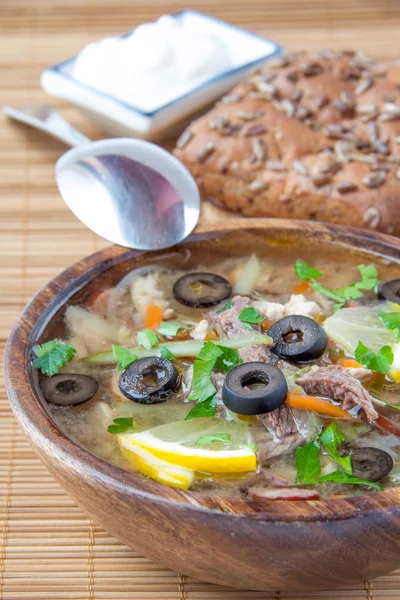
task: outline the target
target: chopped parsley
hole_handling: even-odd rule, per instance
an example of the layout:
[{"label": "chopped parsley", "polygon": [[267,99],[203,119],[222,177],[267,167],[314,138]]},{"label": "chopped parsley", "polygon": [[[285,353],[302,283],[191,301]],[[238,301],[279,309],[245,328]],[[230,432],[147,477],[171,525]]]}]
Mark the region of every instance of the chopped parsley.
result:
[{"label": "chopped parsley", "polygon": [[53,339],[40,345],[36,345],[33,347],[33,351],[36,357],[33,361],[34,368],[41,369],[42,373],[51,377],[59,372],[59,370],[65,366],[65,362],[71,361],[76,353],[75,349],[69,345],[64,343],[57,339]]},{"label": "chopped parsley", "polygon": [[162,358],[170,360],[172,362],[174,361],[176,357],[169,351],[167,347],[163,346],[160,350],[160,355]]},{"label": "chopped parsley", "polygon": [[318,444],[314,439],[302,447],[298,447],[296,450],[296,483],[302,485],[307,485],[314,484],[316,479],[321,472],[320,457],[319,459],[320,449]]},{"label": "chopped parsley", "polygon": [[400,311],[395,311],[397,312],[385,313],[379,315],[385,326],[387,328],[391,330],[396,340],[396,341],[400,341]]},{"label": "chopped parsley", "polygon": [[259,314],[257,310],[253,307],[246,307],[241,310],[241,311],[238,316],[239,320],[243,322],[245,324],[256,324],[262,322],[265,318]]},{"label": "chopped parsley", "polygon": [[146,329],[139,332],[138,331],[137,340],[138,344],[149,350],[150,349],[159,343],[159,338],[153,331],[149,329]]},{"label": "chopped parsley", "polygon": [[107,431],[112,434],[116,434],[123,433],[130,430],[134,428],[133,417],[122,417],[114,419],[112,424],[108,427]]},{"label": "chopped parsley", "polygon": [[169,337],[173,337],[177,335],[179,329],[190,329],[190,327],[188,327],[177,322],[161,322],[158,328],[157,327],[157,332],[162,335]]},{"label": "chopped parsley", "polygon": [[392,348],[388,345],[384,346],[376,353],[359,341],[359,342],[355,351],[355,358],[360,364],[371,370],[384,373],[390,370],[394,357]]},{"label": "chopped parsley", "polygon": [[322,277],[322,273],[318,269],[313,267],[304,261],[299,259],[295,263],[294,267],[297,278],[303,281],[308,281],[311,279],[316,279]]},{"label": "chopped parsley", "polygon": [[319,440],[328,452],[335,462],[339,464],[347,474],[351,475],[353,471],[352,469],[351,456],[340,456],[337,451],[338,447],[344,442],[345,438],[343,434],[337,429],[336,423],[332,423],[326,427],[320,435]]},{"label": "chopped parsley", "polygon": [[207,435],[203,436],[196,441],[196,445],[205,445],[215,443],[227,443],[231,442],[231,438],[230,434],[220,433],[215,433],[217,434]]},{"label": "chopped parsley", "polygon": [[126,348],[113,344],[112,349],[113,355],[118,362],[117,368],[121,371],[126,369],[129,365],[136,361],[140,357],[130,350]]},{"label": "chopped parsley", "polygon": [[209,417],[214,416],[216,409],[216,405],[217,399],[213,396],[205,401],[197,404],[193,407],[185,418],[186,422],[194,418]]},{"label": "chopped parsley", "polygon": [[231,308],[233,305],[233,303],[231,299],[228,300],[228,301],[223,307],[216,311],[216,314],[220,314]]},{"label": "chopped parsley", "polygon": [[319,477],[314,483],[320,483],[329,482],[336,483],[361,485],[365,485],[374,489],[377,491],[382,491],[383,487],[377,483],[355,477],[341,470],[337,470],[324,476]]}]

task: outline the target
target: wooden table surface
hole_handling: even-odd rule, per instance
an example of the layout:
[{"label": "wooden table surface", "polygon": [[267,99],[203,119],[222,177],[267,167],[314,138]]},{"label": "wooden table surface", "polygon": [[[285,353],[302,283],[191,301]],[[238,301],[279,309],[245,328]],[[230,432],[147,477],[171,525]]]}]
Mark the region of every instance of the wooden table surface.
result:
[{"label": "wooden table surface", "polygon": [[[241,599],[366,600],[400,599],[400,572],[347,590],[303,596],[296,594],[237,592],[200,583],[163,569],[124,547],[102,531],[69,500],[36,459],[12,419],[2,386],[0,397],[0,599],[126,599],[237,600]],[[39,133],[11,123],[0,116],[0,347],[3,351],[8,332],[24,304],[41,285],[67,265],[105,245],[104,241],[86,229],[66,208],[57,191],[54,181],[54,163],[65,149],[63,145]],[[129,30],[138,24],[187,7],[187,0],[0,0],[0,104],[19,105],[47,100],[40,88],[40,72],[46,67],[78,52],[87,42]],[[288,49],[349,48],[362,49],[380,58],[400,58],[400,1],[396,0],[201,0],[191,2],[191,7],[271,37]],[[103,134],[70,106],[56,102],[68,119],[94,140]]]}]

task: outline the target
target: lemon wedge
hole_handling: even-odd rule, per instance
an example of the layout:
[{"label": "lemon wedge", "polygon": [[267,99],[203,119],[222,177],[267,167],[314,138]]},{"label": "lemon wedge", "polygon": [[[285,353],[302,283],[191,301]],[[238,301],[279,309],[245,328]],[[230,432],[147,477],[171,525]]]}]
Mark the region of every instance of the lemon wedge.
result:
[{"label": "lemon wedge", "polygon": [[[182,421],[157,427],[138,433],[124,433],[117,436],[117,440],[121,447],[133,453],[137,453],[137,448],[142,449],[161,460],[190,470],[211,473],[239,473],[256,471],[256,455],[253,449],[248,446],[251,442],[248,426],[236,423],[207,418],[194,421]],[[196,445],[199,438],[217,433],[218,432],[230,435],[230,442],[226,444],[217,442],[204,445]]]},{"label": "lemon wedge", "polygon": [[121,449],[122,453],[128,461],[132,464],[143,474],[161,483],[174,487],[186,490],[190,488],[194,480],[194,471],[169,463],[158,458],[140,446],[136,446],[134,451],[126,450],[123,446]]}]

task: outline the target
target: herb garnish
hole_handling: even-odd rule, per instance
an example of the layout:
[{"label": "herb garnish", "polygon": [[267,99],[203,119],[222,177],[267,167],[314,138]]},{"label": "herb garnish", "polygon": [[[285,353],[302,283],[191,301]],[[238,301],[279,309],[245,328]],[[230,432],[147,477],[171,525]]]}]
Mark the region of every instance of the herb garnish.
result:
[{"label": "herb garnish", "polygon": [[198,403],[193,407],[185,418],[186,421],[190,420],[194,418],[209,417],[214,416],[216,409],[216,404],[217,400],[215,396],[214,396],[203,402]]},{"label": "herb garnish", "polygon": [[150,349],[154,346],[158,344],[159,340],[159,338],[153,331],[149,329],[146,329],[139,332],[138,332],[137,336],[137,340],[138,344],[149,350]]},{"label": "herb garnish", "polygon": [[134,427],[133,422],[133,417],[122,417],[114,419],[112,424],[108,427],[107,431],[112,434],[117,434],[126,432]]},{"label": "herb garnish", "polygon": [[327,482],[347,484],[365,485],[370,487],[378,491],[382,491],[383,487],[377,483],[355,477],[343,471],[339,470],[331,473],[327,475],[319,477],[316,483],[322,483]]},{"label": "herb garnish", "polygon": [[233,303],[231,299],[228,300],[228,301],[223,307],[216,311],[216,314],[220,314],[223,312],[224,312],[229,309],[233,306]]},{"label": "herb garnish", "polygon": [[166,346],[163,346],[160,350],[160,357],[170,360],[172,362],[177,358],[170,352]]},{"label": "herb garnish", "polygon": [[295,263],[294,267],[297,278],[303,281],[308,281],[311,279],[316,279],[322,277],[322,273],[318,269],[313,267],[304,261],[299,259]]},{"label": "herb garnish", "polygon": [[232,440],[230,434],[221,433],[217,433],[215,434],[207,435],[203,436],[196,441],[195,444],[198,445],[205,445],[219,442],[222,443],[228,443]]},{"label": "herb garnish", "polygon": [[173,337],[177,335],[179,329],[190,329],[190,327],[188,327],[177,322],[161,322],[158,328],[157,327],[157,332],[162,335],[169,337]]},{"label": "herb garnish", "polygon": [[51,377],[59,372],[60,369],[64,367],[66,361],[71,361],[76,353],[75,349],[69,345],[64,343],[57,339],[53,339],[40,345],[36,345],[33,347],[33,351],[36,357],[33,361],[34,368],[38,369],[40,368],[42,373]]},{"label": "herb garnish", "polygon": [[113,355],[118,362],[117,368],[121,371],[126,369],[129,365],[138,360],[139,356],[130,350],[126,348],[113,344],[112,347]]},{"label": "herb garnish", "polygon": [[[240,321],[246,325],[251,324],[257,324],[263,321],[264,319],[254,307],[245,307],[240,312],[238,317]],[[251,329],[251,325],[249,328]]]},{"label": "herb garnish", "polygon": [[355,351],[355,358],[360,364],[371,370],[384,373],[390,370],[394,357],[392,348],[388,345],[384,346],[376,353],[359,341],[359,342]]},{"label": "herb garnish", "polygon": [[400,341],[400,311],[396,311],[398,312],[384,313],[379,315],[385,326],[387,328],[391,330],[396,340],[396,341]]},{"label": "herb garnish", "polygon": [[319,458],[320,448],[316,441],[312,440],[302,447],[298,447],[296,450],[296,484],[309,485],[314,484],[321,471],[320,460]]},{"label": "herb garnish", "polygon": [[341,287],[334,290],[329,290],[315,280],[323,275],[319,270],[312,267],[307,263],[301,260],[297,260],[295,264],[295,271],[298,278],[304,281],[309,281],[312,288],[316,291],[325,295],[336,302],[335,311],[343,307],[348,300],[357,299],[363,297],[364,293],[362,290],[371,290],[377,287],[378,281],[378,275],[375,265],[358,265],[357,268],[360,273],[360,280],[350,285]]},{"label": "herb garnish", "polygon": [[344,442],[345,438],[343,434],[337,429],[336,423],[332,423],[325,428],[319,437],[320,441],[333,459],[337,463],[345,470],[347,474],[352,475],[353,471],[352,469],[351,456],[339,456],[336,449]]}]

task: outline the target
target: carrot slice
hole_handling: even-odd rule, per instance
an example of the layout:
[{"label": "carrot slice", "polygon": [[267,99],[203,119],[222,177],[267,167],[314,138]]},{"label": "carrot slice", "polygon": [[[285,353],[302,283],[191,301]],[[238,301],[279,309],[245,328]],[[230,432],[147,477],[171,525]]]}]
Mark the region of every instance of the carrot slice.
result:
[{"label": "carrot slice", "polygon": [[147,309],[146,313],[145,324],[145,328],[150,329],[154,329],[160,326],[163,316],[163,312],[161,308],[155,304],[150,304]]},{"label": "carrot slice", "polygon": [[342,358],[338,360],[338,364],[343,367],[348,369],[349,368],[360,368],[361,366],[359,362],[354,359],[348,358]]},{"label": "carrot slice", "polygon": [[354,418],[350,414],[339,407],[334,405],[329,402],[312,396],[301,395],[295,392],[289,392],[286,399],[286,403],[293,408],[313,411],[328,416],[340,419],[350,419]]},{"label": "carrot slice", "polygon": [[310,291],[310,286],[309,282],[305,281],[301,281],[303,282],[298,283],[293,290],[293,293],[296,294],[304,294]]}]

